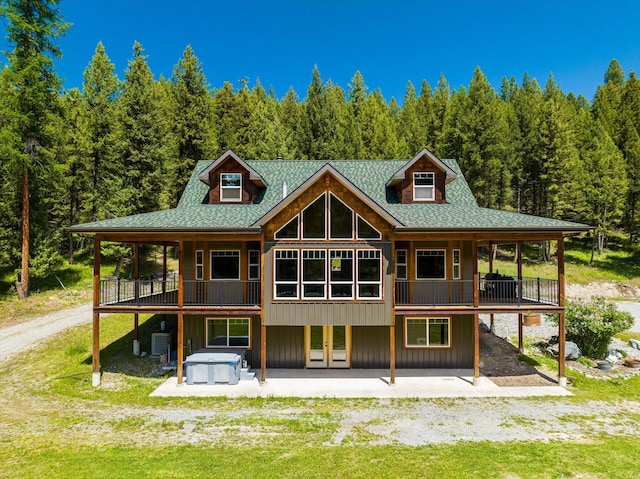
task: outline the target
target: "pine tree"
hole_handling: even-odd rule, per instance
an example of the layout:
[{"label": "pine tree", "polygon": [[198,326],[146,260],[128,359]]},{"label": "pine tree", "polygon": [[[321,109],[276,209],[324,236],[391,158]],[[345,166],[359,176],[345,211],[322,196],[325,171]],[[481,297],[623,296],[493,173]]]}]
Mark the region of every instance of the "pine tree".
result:
[{"label": "pine tree", "polygon": [[122,120],[121,121],[124,151],[123,152],[123,171],[127,172],[122,178],[124,182],[122,190],[122,211],[117,215],[139,213],[157,210],[160,206],[166,151],[164,140],[164,131],[159,104],[159,92],[156,88],[152,73],[148,66],[142,45],[135,41],[133,48],[133,58],[129,61],[122,95],[120,99]]},{"label": "pine tree", "polygon": [[86,126],[89,142],[87,154],[89,161],[87,166],[91,187],[85,190],[85,201],[90,207],[90,217],[86,220],[93,221],[107,218],[114,213],[110,204],[111,195],[121,176],[123,165],[118,150],[121,132],[117,119],[117,107],[116,102],[121,92],[122,86],[115,72],[115,66],[108,57],[101,41],[97,45],[91,61],[84,72],[83,93],[86,106],[83,113],[86,117]]},{"label": "pine tree", "polygon": [[[47,196],[52,193],[46,189],[52,174],[53,148],[57,140],[50,127],[59,113],[57,97],[61,85],[53,66],[53,59],[62,56],[56,42],[68,28],[68,24],[64,23],[57,7],[59,0],[8,0],[0,9],[0,14],[7,19],[7,39],[13,49],[8,55],[9,63],[7,73],[12,92],[16,95],[17,121],[20,148],[11,159],[11,172],[21,179],[21,203],[22,243],[21,286],[25,293],[29,293],[29,274],[32,255],[45,269],[50,253],[50,243],[51,233],[47,219]],[[33,256],[31,249],[32,241],[35,251]]]},{"label": "pine tree", "polygon": [[167,185],[171,205],[175,206],[180,197],[197,161],[213,157],[217,149],[213,127],[213,104],[204,73],[201,65],[189,44],[174,69],[169,85],[170,95],[170,113],[171,133],[175,140],[177,150],[172,156],[167,177]]},{"label": "pine tree", "polygon": [[363,123],[364,117],[362,113],[365,108],[367,99],[367,91],[368,89],[360,72],[356,71],[349,84],[348,99],[349,103],[351,124],[348,133],[349,142],[352,146],[353,158],[367,158],[364,154],[363,133],[369,125]]},{"label": "pine tree", "polygon": [[623,153],[626,166],[628,185],[628,190],[625,208],[625,227],[630,236],[631,243],[636,242],[640,236],[640,82],[633,71],[631,72],[623,90],[623,98],[619,118],[622,125],[620,141],[620,148]]},{"label": "pine tree", "polygon": [[306,100],[304,104],[304,114],[302,118],[302,127],[301,131],[303,151],[303,155],[313,160],[327,160],[332,158],[331,142],[332,126],[330,123],[330,118],[327,106],[327,90],[321,79],[319,70],[316,65],[313,71],[311,84],[308,87]]}]

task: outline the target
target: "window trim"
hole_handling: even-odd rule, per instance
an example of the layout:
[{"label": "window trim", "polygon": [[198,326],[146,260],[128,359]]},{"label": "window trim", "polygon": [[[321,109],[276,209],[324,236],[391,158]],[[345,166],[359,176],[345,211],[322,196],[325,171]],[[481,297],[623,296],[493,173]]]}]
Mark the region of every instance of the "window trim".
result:
[{"label": "window trim", "polygon": [[[234,281],[240,280],[241,272],[241,257],[240,250],[210,250],[210,272],[209,279],[212,281],[223,281],[227,280]],[[214,256],[221,256],[219,257],[228,256],[233,256],[238,258],[238,274],[237,278],[213,278],[213,260]],[[234,253],[227,255],[216,255],[216,253]]]},{"label": "window trim", "polygon": [[[205,341],[207,349],[226,349],[231,347],[239,349],[252,350],[252,322],[250,317],[205,317]],[[248,346],[229,346],[229,320],[246,320],[248,324]],[[209,345],[209,336],[208,332],[209,328],[209,320],[225,320],[227,325],[227,345]]]},{"label": "window trim", "polygon": [[[289,301],[296,301],[300,299],[300,250],[293,248],[280,248],[274,250],[273,257],[273,289],[272,296],[274,300]],[[278,258],[278,252],[296,252],[296,281],[277,281],[276,277],[277,269],[277,259],[290,259],[288,258]],[[277,284],[295,284],[296,288],[296,295],[292,297],[277,296]]]},{"label": "window trim", "polygon": [[[381,232],[370,223],[363,217],[359,214],[356,214],[356,218],[354,227],[356,239],[361,240],[382,240],[382,236]],[[358,220],[361,220],[368,225],[371,229],[377,233],[377,237],[373,238],[362,237],[359,235]]]},{"label": "window trim", "polygon": [[[297,214],[288,221],[274,233],[274,240],[300,240],[300,214]],[[295,220],[297,221],[296,230],[296,236],[291,238],[287,237],[278,237],[278,234],[291,223]]]},{"label": "window trim", "polygon": [[[355,236],[357,227],[356,220],[355,215],[356,217],[355,211],[344,202],[331,192],[329,192],[329,198],[326,207],[328,211],[327,232],[326,237],[332,240],[340,241],[344,241],[353,240]],[[333,216],[333,211],[331,205],[331,201],[333,197],[346,208],[350,211],[351,215],[351,235],[348,237],[333,237],[331,229],[331,223]]]},{"label": "window trim", "polygon": [[[204,249],[196,249],[194,255],[194,276],[195,280],[200,281],[204,280]],[[200,274],[197,272],[200,271]]]},{"label": "window trim", "polygon": [[[336,300],[345,300],[349,301],[355,299],[356,295],[355,289],[356,289],[356,256],[353,249],[345,248],[342,249],[332,248],[327,250],[328,252],[328,260],[329,270],[327,278],[327,283],[329,299]],[[333,281],[331,278],[331,252],[351,252],[352,269],[350,281]],[[331,285],[338,285],[351,285],[351,295],[348,297],[333,297]]]},{"label": "window trim", "polygon": [[[299,214],[300,218],[300,231],[299,236],[304,240],[318,241],[327,239],[329,226],[328,227],[327,202],[327,197],[326,193],[322,193],[310,202],[303,208]],[[304,226],[305,220],[304,215],[305,211],[317,202],[321,198],[323,198],[324,207],[323,211],[324,227],[323,237],[306,237],[304,233]]]},{"label": "window trim", "polygon": [[[242,202],[242,192],[243,174],[238,172],[220,172],[220,202],[237,203]],[[238,186],[223,186],[223,177],[226,175],[238,175],[240,179],[240,182]],[[232,190],[238,190],[238,198],[224,198],[224,191],[229,191]]]},{"label": "window trim", "polygon": [[[314,301],[317,300],[325,300],[327,297],[327,249],[301,249],[301,260],[299,264],[301,270],[299,276],[299,286],[301,299]],[[320,281],[308,280],[304,280],[304,263],[305,259],[318,260],[322,260],[324,264],[323,266],[324,280]],[[323,285],[323,296],[305,296],[305,285]],[[322,258],[305,258],[305,253],[322,253]]]},{"label": "window trim", "polygon": [[[382,299],[383,295],[382,290],[383,276],[382,253],[382,249],[358,249],[356,256],[356,268],[355,277],[356,299],[361,300],[377,300]],[[364,252],[377,254],[379,258],[361,258],[364,259],[378,259],[379,280],[375,281],[368,280],[362,281],[359,280],[359,274],[361,253],[366,253]],[[371,296],[360,296],[360,285],[378,285],[378,296],[375,297]]]},{"label": "window trim", "polygon": [[[260,250],[250,249],[252,250],[248,250],[247,257],[248,268],[247,272],[247,276],[248,280],[253,281],[260,280],[261,276],[260,265],[261,261],[260,260]],[[257,253],[257,263],[252,263],[251,258],[252,253]],[[252,266],[257,268],[257,276],[252,276],[251,271]]]},{"label": "window trim", "polygon": [[[404,317],[404,336],[403,341],[405,349],[430,349],[435,350],[452,349],[452,316],[420,316],[418,317]],[[429,342],[428,326],[430,320],[443,320],[447,320],[448,330],[447,345],[430,345]],[[414,345],[408,343],[408,320],[425,320],[425,345],[416,344]]]},{"label": "window trim", "polygon": [[[427,171],[421,171],[419,172],[414,172],[412,185],[413,189],[413,201],[420,202],[433,202],[436,200],[435,181],[435,173]],[[431,178],[433,185],[416,185],[416,179],[423,174],[423,178]],[[432,190],[431,198],[418,198],[416,195],[416,190]]]},{"label": "window trim", "polygon": [[[455,247],[452,251],[452,280],[460,280],[462,272],[461,268],[462,260],[461,254],[461,250]],[[456,260],[456,253],[457,255],[457,263]],[[457,274],[456,271],[456,265],[457,267]]]},{"label": "window trim", "polygon": [[[415,279],[421,281],[440,281],[447,280],[447,248],[420,248],[415,250],[415,256],[414,254],[415,264]],[[419,252],[425,252],[427,251],[438,251],[444,253],[443,258],[443,272],[444,276],[440,278],[424,278],[418,277],[418,260]]]},{"label": "window trim", "polygon": [[[396,280],[408,280],[408,253],[407,249],[397,249],[395,252],[396,255],[395,260],[395,270]],[[404,252],[404,263],[400,263],[398,257],[398,252]],[[398,266],[404,266],[405,272],[403,276],[399,275],[398,270]]]}]

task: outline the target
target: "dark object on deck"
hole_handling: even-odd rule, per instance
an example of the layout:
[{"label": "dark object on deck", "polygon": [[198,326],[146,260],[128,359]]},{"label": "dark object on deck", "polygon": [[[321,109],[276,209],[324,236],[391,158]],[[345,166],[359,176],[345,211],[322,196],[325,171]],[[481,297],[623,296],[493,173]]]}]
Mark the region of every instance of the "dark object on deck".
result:
[{"label": "dark object on deck", "polygon": [[486,297],[499,298],[515,298],[517,295],[517,284],[513,277],[500,275],[497,271],[494,273],[486,273],[485,278],[484,294]]}]

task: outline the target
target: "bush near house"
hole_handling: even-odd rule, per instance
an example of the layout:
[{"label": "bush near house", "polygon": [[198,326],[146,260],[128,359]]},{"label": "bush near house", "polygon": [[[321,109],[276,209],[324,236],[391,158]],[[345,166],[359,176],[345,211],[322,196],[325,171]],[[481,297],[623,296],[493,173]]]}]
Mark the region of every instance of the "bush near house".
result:
[{"label": "bush near house", "polygon": [[594,298],[589,301],[567,301],[565,312],[565,326],[567,339],[576,343],[585,356],[596,359],[602,359],[606,356],[610,342],[614,335],[630,328],[633,324],[633,318],[629,313],[618,310],[615,304],[605,302],[604,298]]}]

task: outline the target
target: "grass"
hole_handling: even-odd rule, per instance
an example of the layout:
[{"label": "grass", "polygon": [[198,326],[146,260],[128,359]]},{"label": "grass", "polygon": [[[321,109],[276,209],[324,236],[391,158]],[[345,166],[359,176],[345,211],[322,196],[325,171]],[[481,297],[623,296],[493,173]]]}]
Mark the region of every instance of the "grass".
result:
[{"label": "grass", "polygon": [[[21,354],[18,368],[12,361],[0,365],[0,477],[150,477],[165,478],[182,477],[187,470],[189,477],[381,477],[517,477],[521,478],[610,477],[614,463],[616,477],[635,477],[638,463],[630,452],[638,444],[635,437],[594,434],[587,440],[545,441],[471,442],[413,447],[400,444],[380,444],[377,427],[396,427],[381,416],[352,424],[340,442],[334,442],[347,414],[362,409],[384,410],[391,402],[382,400],[270,398],[153,398],[148,396],[164,379],[155,359],[131,356],[132,315],[103,316],[101,329],[103,388],[91,387],[91,331],[89,326],[74,327],[34,350]],[[588,401],[637,402],[640,379],[598,381],[569,370],[573,397],[552,400],[577,404],[578,408],[566,421],[580,420],[587,427],[596,419],[580,416],[579,405]],[[408,400],[392,400],[393,407],[404,408],[410,415],[414,407],[475,407],[463,399]],[[158,327],[161,316],[140,316],[142,350],[149,351],[150,332]],[[558,365],[555,360],[527,351],[526,360],[552,369]],[[530,418],[514,415],[504,427],[535,427]],[[500,399],[483,401],[483,407],[500,407]],[[462,428],[474,427],[468,421],[452,426]],[[199,439],[191,445],[190,437]]]},{"label": "grass", "polygon": [[539,443],[462,443],[455,445],[435,445],[419,447],[375,446],[365,447],[353,446],[320,448],[303,446],[238,448],[232,446],[214,447],[173,446],[140,448],[131,446],[110,448],[82,445],[62,448],[52,444],[35,451],[30,448],[20,448],[9,452],[0,445],[0,455],[11,457],[4,472],[19,471],[22,477],[86,477],[99,478],[134,477],[174,478],[187,476],[191,478],[226,477],[274,477],[278,478],[299,477],[383,478],[388,477],[419,478],[501,477],[536,478],[580,477],[599,478],[617,477],[622,478],[636,477],[636,457],[631,452],[638,446],[635,438],[596,438],[585,443],[563,442]]}]

